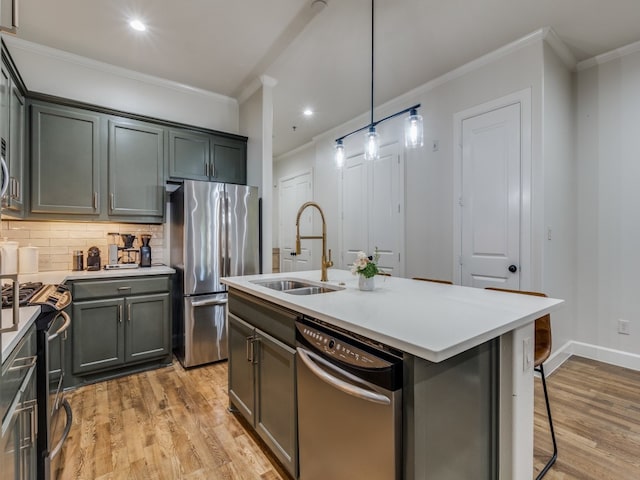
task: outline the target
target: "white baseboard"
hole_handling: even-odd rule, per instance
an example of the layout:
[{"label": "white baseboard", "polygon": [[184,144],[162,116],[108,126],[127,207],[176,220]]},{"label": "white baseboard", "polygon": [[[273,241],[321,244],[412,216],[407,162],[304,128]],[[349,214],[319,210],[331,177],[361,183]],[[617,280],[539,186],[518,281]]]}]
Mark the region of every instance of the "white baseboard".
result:
[{"label": "white baseboard", "polygon": [[622,367],[640,371],[640,355],[576,341],[569,341],[550,356],[548,360],[544,363],[545,369],[545,374],[550,374],[570,357],[574,355],[587,358]]}]

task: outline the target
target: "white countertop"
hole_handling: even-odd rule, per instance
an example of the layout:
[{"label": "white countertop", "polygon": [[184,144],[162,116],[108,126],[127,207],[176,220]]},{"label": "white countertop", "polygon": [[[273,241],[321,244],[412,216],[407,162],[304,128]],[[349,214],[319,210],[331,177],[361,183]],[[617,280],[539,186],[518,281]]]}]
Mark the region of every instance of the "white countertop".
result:
[{"label": "white countertop", "polygon": [[329,269],[329,284],[334,285],[344,284],[345,289],[330,293],[302,296],[284,293],[254,284],[252,280],[275,278],[297,278],[313,281],[320,285],[320,271],[313,271],[231,277],[221,280],[225,284],[299,312],[368,337],[429,361],[439,362],[527,324],[559,307],[564,300],[499,292],[476,288],[434,283],[394,277],[377,276],[375,291],[359,291],[358,279],[348,271]]},{"label": "white countertop", "polygon": [[[66,281],[88,279],[95,279],[138,276],[171,274],[175,273],[175,269],[165,266],[154,266],[142,268],[117,270],[81,271],[63,271],[41,272],[33,274],[22,274],[18,276],[18,282],[41,282],[45,284],[60,284]],[[20,312],[20,319],[17,331],[0,334],[0,342],[2,350],[2,363],[6,359],[32,324],[40,311],[40,307],[21,307]],[[2,309],[2,328],[10,327],[12,323],[12,308]]]}]

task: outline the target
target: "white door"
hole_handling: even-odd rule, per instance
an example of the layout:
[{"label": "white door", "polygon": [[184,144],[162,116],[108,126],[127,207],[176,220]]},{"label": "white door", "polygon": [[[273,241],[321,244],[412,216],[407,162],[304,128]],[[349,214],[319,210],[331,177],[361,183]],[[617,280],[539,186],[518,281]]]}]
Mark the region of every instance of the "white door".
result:
[{"label": "white door", "polygon": [[372,162],[364,160],[362,154],[347,159],[343,170],[342,195],[342,243],[343,265],[347,268],[352,264],[358,251],[363,251],[372,255],[377,246],[380,255],[379,264],[382,270],[396,276],[402,276],[401,250],[404,243],[404,204],[401,193],[402,189],[403,172],[399,146],[395,143],[381,148],[379,159]]},{"label": "white door", "polygon": [[462,120],[462,136],[461,195],[459,200],[461,211],[461,253],[460,258],[461,284],[467,286],[519,289],[520,285],[521,142],[520,102]]},{"label": "white door", "polygon": [[[279,232],[280,244],[280,272],[288,272],[310,270],[311,266],[310,262],[312,245],[311,241],[302,242],[300,255],[295,255],[296,218],[299,207],[308,201],[312,201],[312,176],[310,171],[301,174],[286,178],[280,180],[279,214],[280,226]],[[301,235],[311,235],[312,209],[306,209],[300,220],[300,227]]]}]

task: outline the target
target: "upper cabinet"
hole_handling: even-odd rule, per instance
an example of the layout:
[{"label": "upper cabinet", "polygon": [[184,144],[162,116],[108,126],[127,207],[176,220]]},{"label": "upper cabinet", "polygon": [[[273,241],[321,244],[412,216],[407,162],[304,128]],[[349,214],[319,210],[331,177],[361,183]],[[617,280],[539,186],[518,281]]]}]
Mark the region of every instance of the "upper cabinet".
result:
[{"label": "upper cabinet", "polygon": [[164,129],[149,124],[125,119],[110,119],[109,124],[109,140],[108,159],[109,181],[109,215],[126,216],[150,216],[163,217],[165,201],[164,170]]},{"label": "upper cabinet", "polygon": [[241,138],[234,138],[218,135],[180,129],[170,129],[169,134],[169,179],[174,180],[180,180],[187,179],[242,184],[246,184],[246,139]]},{"label": "upper cabinet", "polygon": [[212,180],[230,183],[242,184],[246,184],[246,153],[247,145],[245,141],[223,138],[214,138],[212,148],[212,170],[210,173]]},{"label": "upper cabinet", "polygon": [[0,151],[3,165],[2,178],[2,183],[5,188],[1,201],[3,212],[18,217],[24,216],[24,201],[25,189],[24,185],[25,171],[25,147],[26,125],[24,87],[14,66],[3,47],[2,52],[2,61],[0,69]]},{"label": "upper cabinet", "polygon": [[99,115],[70,108],[35,104],[31,108],[31,212],[51,214],[58,213],[96,216],[100,214],[100,159],[100,135],[101,119]]}]

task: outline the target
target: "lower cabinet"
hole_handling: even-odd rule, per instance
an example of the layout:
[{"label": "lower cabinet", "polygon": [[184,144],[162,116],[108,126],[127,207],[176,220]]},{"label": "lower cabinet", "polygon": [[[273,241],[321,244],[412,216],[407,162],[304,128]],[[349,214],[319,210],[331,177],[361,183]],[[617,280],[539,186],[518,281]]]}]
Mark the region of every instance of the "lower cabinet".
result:
[{"label": "lower cabinet", "polygon": [[36,455],[37,413],[35,358],[36,348],[35,327],[31,327],[31,331],[27,333],[20,343],[2,366],[2,375],[0,379],[2,426],[0,440],[0,479],[9,480],[36,479]]},{"label": "lower cabinet", "polygon": [[297,417],[295,379],[295,349],[228,311],[229,369],[229,392],[231,403],[235,405],[293,477],[297,479]]},{"label": "lower cabinet", "polygon": [[[131,365],[163,358],[171,355],[171,332],[170,299],[168,277],[138,277],[130,279],[104,280],[95,280],[84,282],[74,282],[73,288],[79,299],[74,298],[72,310],[73,314],[72,339],[72,374],[78,376],[117,369]],[[145,290],[165,290],[146,294]]]}]

